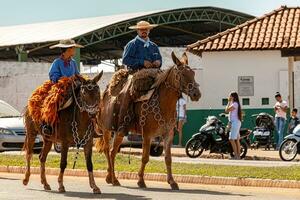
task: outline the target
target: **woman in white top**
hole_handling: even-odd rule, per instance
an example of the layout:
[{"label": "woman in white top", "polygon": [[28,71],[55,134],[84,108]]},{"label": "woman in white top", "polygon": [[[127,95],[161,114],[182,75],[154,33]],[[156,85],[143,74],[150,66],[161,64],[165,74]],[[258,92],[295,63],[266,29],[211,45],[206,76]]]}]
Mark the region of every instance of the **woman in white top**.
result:
[{"label": "woman in white top", "polygon": [[236,159],[240,159],[240,140],[239,142],[240,135],[240,131],[242,118],[242,114],[241,107],[238,94],[235,92],[231,92],[229,97],[228,99],[228,103],[225,109],[225,113],[229,113],[229,120],[230,128],[229,139],[233,149],[235,157],[233,158]]}]

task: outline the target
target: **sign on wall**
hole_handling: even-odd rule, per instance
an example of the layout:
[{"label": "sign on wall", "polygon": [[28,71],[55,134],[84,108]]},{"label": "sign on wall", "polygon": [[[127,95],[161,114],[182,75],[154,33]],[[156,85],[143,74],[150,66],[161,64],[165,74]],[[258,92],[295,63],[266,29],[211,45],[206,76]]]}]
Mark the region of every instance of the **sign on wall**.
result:
[{"label": "sign on wall", "polygon": [[239,96],[254,96],[254,76],[239,76],[238,79],[238,92]]}]

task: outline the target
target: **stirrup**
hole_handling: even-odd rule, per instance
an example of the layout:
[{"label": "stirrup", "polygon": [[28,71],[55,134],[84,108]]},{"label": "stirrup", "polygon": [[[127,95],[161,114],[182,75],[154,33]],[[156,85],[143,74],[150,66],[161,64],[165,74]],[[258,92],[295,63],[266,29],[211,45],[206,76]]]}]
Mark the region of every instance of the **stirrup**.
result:
[{"label": "stirrup", "polygon": [[46,124],[42,126],[42,134],[46,135],[47,136],[51,136],[53,132],[52,129],[53,128],[49,125],[46,125]]}]

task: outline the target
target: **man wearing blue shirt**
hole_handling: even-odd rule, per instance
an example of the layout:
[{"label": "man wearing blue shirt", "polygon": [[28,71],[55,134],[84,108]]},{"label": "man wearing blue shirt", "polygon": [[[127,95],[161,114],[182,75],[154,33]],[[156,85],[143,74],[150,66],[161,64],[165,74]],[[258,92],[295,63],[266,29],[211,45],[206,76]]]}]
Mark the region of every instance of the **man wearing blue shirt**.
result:
[{"label": "man wearing blue shirt", "polygon": [[[149,36],[150,30],[157,26],[157,25],[144,21],[140,21],[134,26],[129,27],[129,29],[137,30],[137,36],[126,45],[124,51],[122,60],[123,64],[128,68],[129,74],[133,74],[142,69],[148,68],[160,68],[162,64],[162,57],[159,51],[158,47],[154,42],[150,41]],[[128,133],[128,127],[129,123],[128,120],[124,120],[127,118],[131,120],[134,118],[133,107],[133,100],[130,95],[129,88],[131,84],[126,84],[123,90],[124,92],[119,96],[120,102],[118,108],[118,119],[116,119],[118,128],[117,131],[118,132],[125,135]],[[149,79],[153,79],[150,76]]]},{"label": "man wearing blue shirt", "polygon": [[149,39],[149,34],[151,29],[157,26],[157,25],[144,21],[139,21],[136,26],[132,26],[128,28],[137,30],[138,35],[126,45],[124,51],[122,61],[123,59],[123,64],[126,65],[128,70],[131,71],[135,71],[139,70],[143,68],[160,68],[162,63],[162,58],[157,45]]},{"label": "man wearing blue shirt", "polygon": [[54,45],[50,47],[51,49],[56,48],[60,48],[61,50],[61,55],[59,58],[55,59],[50,68],[49,75],[50,80],[54,83],[57,83],[60,78],[63,77],[70,77],[76,74],[79,74],[78,68],[76,63],[74,59],[72,58],[75,54],[75,48],[82,48],[83,46],[76,44],[74,40],[63,40],[58,44]]},{"label": "man wearing blue shirt", "polygon": [[[61,77],[70,77],[76,74],[79,74],[78,68],[76,63],[74,59],[72,58],[75,54],[76,47],[77,48],[81,48],[84,46],[75,43],[75,41],[70,39],[66,39],[68,40],[61,40],[58,44],[51,46],[50,45],[50,49],[56,48],[60,48],[61,50],[61,54],[59,58],[55,59],[50,68],[49,73],[49,78],[53,83],[57,83]],[[52,135],[52,128],[51,126],[47,124],[43,124],[42,126],[42,130],[43,134],[48,135]]]}]

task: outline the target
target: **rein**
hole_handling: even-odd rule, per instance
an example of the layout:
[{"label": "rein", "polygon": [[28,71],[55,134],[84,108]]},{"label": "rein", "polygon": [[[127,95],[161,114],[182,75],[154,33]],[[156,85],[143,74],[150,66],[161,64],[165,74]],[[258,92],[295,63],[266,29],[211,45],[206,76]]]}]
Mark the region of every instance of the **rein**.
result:
[{"label": "rein", "polygon": [[[82,112],[84,111],[88,113],[90,117],[96,114],[99,110],[98,102],[93,105],[89,105],[85,103],[87,102],[81,100],[81,99],[78,100],[76,94],[75,95],[75,90],[74,86],[75,84],[73,81],[72,86],[72,93],[76,104],[79,108],[80,112]],[[94,84],[89,83],[91,84],[79,86],[81,87],[81,89],[93,90],[95,86],[96,87],[98,86]],[[81,105],[79,104],[79,100],[83,104]]]},{"label": "rein", "polygon": [[[77,151],[76,149],[75,159],[73,164],[73,168],[74,170],[78,157],[79,153],[79,149],[83,146],[89,141],[92,134],[93,126],[93,119],[95,118],[95,114],[100,111],[99,110],[98,104],[96,103],[93,105],[87,105],[86,102],[81,100],[81,98],[78,100],[76,94],[75,95],[75,90],[74,86],[75,84],[73,81],[72,86],[72,92],[76,105],[75,107],[74,105],[73,115],[73,119],[71,124],[72,128],[72,132],[73,140],[76,146]],[[87,112],[90,120],[90,122],[86,131],[81,140],[79,137],[78,128],[78,124],[76,120],[76,107],[77,105],[81,113],[82,112]],[[82,85],[80,89],[86,89],[90,91],[94,89],[97,85],[91,83],[87,85]],[[79,101],[80,100],[81,103],[82,101],[82,106],[81,104],[80,106]]]}]

